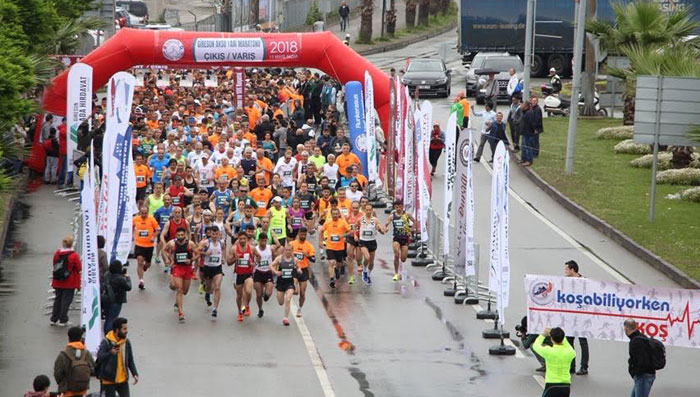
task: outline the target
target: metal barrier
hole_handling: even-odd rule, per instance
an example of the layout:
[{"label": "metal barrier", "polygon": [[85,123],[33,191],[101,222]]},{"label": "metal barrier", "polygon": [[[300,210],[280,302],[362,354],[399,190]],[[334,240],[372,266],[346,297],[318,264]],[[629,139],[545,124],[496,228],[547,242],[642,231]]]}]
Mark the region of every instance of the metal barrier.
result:
[{"label": "metal barrier", "polygon": [[[476,275],[470,276],[465,276],[464,264],[461,268],[455,268],[454,250],[445,253],[443,242],[445,237],[443,231],[444,221],[431,206],[428,212],[428,241],[425,245],[427,249],[427,256],[433,260],[431,264],[426,265],[426,271],[432,271],[432,279],[450,286],[444,292],[444,296],[453,296],[456,304],[476,304],[479,299],[492,300],[487,287],[479,283],[479,268],[480,258],[479,254],[480,246],[477,242],[473,244],[475,259],[474,266]],[[456,236],[455,228],[452,223],[449,227],[449,236]]]}]

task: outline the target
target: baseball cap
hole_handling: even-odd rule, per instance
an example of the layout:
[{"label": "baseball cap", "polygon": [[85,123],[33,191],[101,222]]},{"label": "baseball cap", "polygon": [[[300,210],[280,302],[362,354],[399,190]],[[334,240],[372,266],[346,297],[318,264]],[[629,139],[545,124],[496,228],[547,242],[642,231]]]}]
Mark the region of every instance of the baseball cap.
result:
[{"label": "baseball cap", "polygon": [[277,196],[272,199],[273,202],[277,202],[282,203],[283,201],[283,199],[281,197]]}]

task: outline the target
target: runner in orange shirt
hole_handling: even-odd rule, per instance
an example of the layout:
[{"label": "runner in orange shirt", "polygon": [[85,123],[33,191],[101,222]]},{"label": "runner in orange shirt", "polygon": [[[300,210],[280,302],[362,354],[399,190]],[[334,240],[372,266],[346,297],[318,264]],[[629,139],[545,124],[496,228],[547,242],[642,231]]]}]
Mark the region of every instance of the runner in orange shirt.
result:
[{"label": "runner in orange shirt", "polygon": [[360,159],[355,154],[350,152],[350,147],[346,142],[342,147],[342,154],[338,155],[335,161],[338,165],[338,170],[341,175],[346,177],[348,176],[347,169],[348,166],[355,165],[361,167]]},{"label": "runner in orange shirt", "polygon": [[135,157],[134,169],[136,181],[136,200],[140,205],[146,197],[147,191],[147,186],[151,179],[152,174],[150,168],[146,165],[143,164],[143,157],[141,154],[137,154]]},{"label": "runner in orange shirt", "polygon": [[261,218],[266,215],[268,206],[273,195],[270,189],[266,187],[264,175],[259,172],[256,177],[257,187],[249,192],[250,197],[254,200],[257,205],[257,209],[254,216]]},{"label": "runner in orange shirt", "polygon": [[345,235],[351,230],[350,226],[345,220],[341,218],[339,209],[331,209],[331,220],[324,223],[322,230],[325,232],[326,253],[328,260],[328,269],[330,277],[330,288],[336,288],[336,281],[340,276],[340,268],[336,265],[340,262],[342,264],[346,256]]},{"label": "runner in orange shirt", "polygon": [[142,205],[139,209],[139,214],[132,219],[132,223],[134,240],[134,253],[137,259],[137,272],[139,279],[139,288],[143,290],[144,286],[143,275],[150,267],[153,255],[154,245],[154,238],[159,228],[158,221],[152,216],[148,215],[148,206]]},{"label": "runner in orange shirt", "polygon": [[305,296],[307,285],[309,278],[309,269],[308,271],[309,261],[315,263],[316,260],[314,247],[307,239],[308,228],[302,227],[298,232],[295,240],[291,241],[290,245],[291,245],[294,257],[296,258],[300,270],[295,277],[298,283],[299,299],[299,308],[297,312],[297,317],[301,317],[301,309],[305,301]]},{"label": "runner in orange shirt", "polygon": [[214,170],[215,181],[219,182],[223,180],[227,184],[231,179],[235,178],[237,174],[235,169],[229,165],[229,161],[227,157],[221,157],[221,166]]}]

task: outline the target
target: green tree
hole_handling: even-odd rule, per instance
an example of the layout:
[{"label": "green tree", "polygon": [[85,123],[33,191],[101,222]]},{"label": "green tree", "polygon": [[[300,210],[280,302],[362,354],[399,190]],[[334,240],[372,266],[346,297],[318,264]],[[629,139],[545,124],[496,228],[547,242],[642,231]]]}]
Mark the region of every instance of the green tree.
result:
[{"label": "green tree", "polygon": [[[601,21],[591,21],[587,23],[586,29],[600,40],[601,48],[613,54],[624,55],[631,59],[629,73],[619,70],[616,74],[623,77],[625,81],[623,120],[625,125],[631,125],[634,121],[634,101],[636,77],[642,69],[653,70],[654,66],[651,61],[636,57],[635,54],[652,54],[660,49],[666,49],[672,47],[684,47],[697,48],[698,38],[689,39],[698,26],[698,22],[693,21],[690,10],[686,9],[669,13],[661,11],[657,2],[645,1],[637,1],[625,5],[613,2],[612,7],[615,14],[615,22]],[[634,63],[640,61],[644,62],[648,68]],[[667,65],[662,69],[669,70]],[[670,54],[665,50],[661,53]],[[634,56],[636,62],[631,62]],[[690,63],[697,63],[696,59]],[[656,65],[661,70],[661,65]],[[683,61],[689,61],[686,57]],[[652,59],[658,60],[657,56]]]},{"label": "green tree", "polygon": [[429,25],[429,16],[430,4],[430,0],[420,0],[420,5],[418,15],[418,24],[426,26]]},{"label": "green tree", "polygon": [[386,13],[386,29],[388,35],[393,37],[395,33],[396,23],[397,19],[396,10],[395,0],[391,0],[390,3],[389,8]]},{"label": "green tree", "polygon": [[406,27],[410,28],[415,26],[417,6],[418,4],[418,0],[406,0],[405,17]]}]

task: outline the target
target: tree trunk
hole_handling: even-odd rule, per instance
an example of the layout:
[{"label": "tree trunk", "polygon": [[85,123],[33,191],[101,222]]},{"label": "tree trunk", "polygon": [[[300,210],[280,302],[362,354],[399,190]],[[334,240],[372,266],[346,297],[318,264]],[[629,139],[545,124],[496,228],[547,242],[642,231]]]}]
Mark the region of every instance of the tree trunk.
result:
[{"label": "tree trunk", "polygon": [[430,0],[420,0],[420,4],[418,16],[418,24],[421,25],[425,25],[425,26],[429,25],[429,16]]},{"label": "tree trunk", "polygon": [[250,11],[251,25],[259,24],[259,0],[251,0],[250,3]]},{"label": "tree trunk", "polygon": [[623,115],[623,125],[634,125],[635,103],[635,99],[634,95],[624,95],[623,98],[624,102]]},{"label": "tree trunk", "polygon": [[415,25],[416,16],[417,2],[419,0],[406,0],[405,19],[406,17],[406,27],[414,27]]},{"label": "tree trunk", "polygon": [[431,0],[429,4],[429,12],[430,16],[437,16],[440,10],[441,6],[441,0]]},{"label": "tree trunk", "polygon": [[[596,73],[596,66],[595,51],[589,36],[587,33],[585,36],[586,49],[585,60],[585,72],[582,81],[582,91],[584,99],[584,105],[580,115],[589,116],[593,116],[597,115],[594,102]],[[586,17],[587,21],[594,19],[597,3],[596,5],[596,0],[589,0],[587,4]],[[572,104],[574,99],[572,97]]]},{"label": "tree trunk", "polygon": [[373,0],[363,0],[363,3],[361,13],[361,22],[358,41],[362,43],[370,43],[372,36]]},{"label": "tree trunk", "polygon": [[449,9],[451,2],[451,0],[441,0],[440,3],[440,11],[442,15],[446,15]]},{"label": "tree trunk", "polygon": [[389,8],[386,13],[386,31],[390,36],[394,36],[395,32],[396,23],[397,17],[396,13],[395,0],[391,0]]}]

